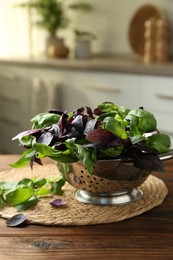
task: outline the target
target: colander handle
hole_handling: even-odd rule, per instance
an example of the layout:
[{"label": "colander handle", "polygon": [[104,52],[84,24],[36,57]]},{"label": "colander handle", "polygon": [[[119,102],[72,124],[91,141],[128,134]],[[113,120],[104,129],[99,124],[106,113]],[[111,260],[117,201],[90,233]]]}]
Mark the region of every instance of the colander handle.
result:
[{"label": "colander handle", "polygon": [[169,160],[169,159],[173,158],[173,150],[170,151],[170,152],[163,154],[162,154],[158,157],[163,161]]}]

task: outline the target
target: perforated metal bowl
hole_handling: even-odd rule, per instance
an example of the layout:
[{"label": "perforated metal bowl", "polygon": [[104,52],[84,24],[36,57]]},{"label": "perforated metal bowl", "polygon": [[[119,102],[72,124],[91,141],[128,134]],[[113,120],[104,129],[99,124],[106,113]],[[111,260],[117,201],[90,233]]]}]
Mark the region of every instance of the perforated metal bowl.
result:
[{"label": "perforated metal bowl", "polygon": [[100,160],[95,163],[93,174],[91,175],[81,161],[71,164],[61,164],[60,170],[65,178],[72,186],[76,188],[75,198],[82,202],[87,203],[98,205],[103,205],[122,204],[129,203],[132,201],[138,200],[142,198],[142,192],[137,188],[146,180],[150,173],[150,171],[145,170],[134,167],[132,163],[122,163],[121,161],[113,160]]},{"label": "perforated metal bowl", "polygon": [[[143,196],[142,192],[139,187],[146,181],[151,172],[144,169],[140,169],[135,167],[132,162],[123,162],[120,160],[98,160],[95,164],[92,176],[80,160],[76,163],[68,164],[60,164],[59,168],[65,178],[76,190],[74,194],[75,198],[80,201],[86,203],[97,205],[104,205],[125,204],[140,200]],[[173,157],[172,153],[170,154],[166,154],[160,158],[163,160],[167,160]]]}]

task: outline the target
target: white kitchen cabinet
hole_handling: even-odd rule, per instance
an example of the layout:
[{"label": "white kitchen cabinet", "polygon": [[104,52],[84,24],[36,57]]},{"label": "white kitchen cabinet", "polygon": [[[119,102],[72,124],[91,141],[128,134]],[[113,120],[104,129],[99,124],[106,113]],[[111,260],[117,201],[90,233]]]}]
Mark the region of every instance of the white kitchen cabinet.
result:
[{"label": "white kitchen cabinet", "polygon": [[[85,71],[65,70],[43,69],[30,69],[30,75],[33,81],[37,80],[46,87],[44,88],[44,92],[51,93],[53,86],[55,89],[56,99],[51,102],[48,102],[47,109],[53,108],[51,106],[67,111],[71,111],[78,107],[85,106],[89,106],[93,108],[98,104],[105,101],[110,101],[115,103],[119,105],[123,105],[132,108],[140,105],[139,98],[140,84],[140,80],[138,76],[134,75],[122,74],[118,73],[98,72]],[[46,99],[43,105],[48,101],[48,99]],[[41,111],[44,111],[43,106]],[[34,93],[32,90],[32,96]],[[39,100],[36,106],[38,106]],[[44,95],[42,90],[41,93]]]},{"label": "white kitchen cabinet", "polygon": [[140,92],[141,92],[140,97],[141,95],[141,102],[145,109],[146,109],[152,112],[155,116],[157,120],[158,124],[158,128],[161,132],[169,134],[171,138],[173,145],[173,79],[172,77],[150,76],[142,76],[141,78],[141,82],[142,86]]},{"label": "white kitchen cabinet", "polygon": [[67,110],[70,111],[78,107],[83,106],[89,106],[93,108],[98,104],[102,102],[108,101],[113,102],[119,105],[123,105],[132,108],[140,105],[139,102],[139,89],[140,91],[139,84],[140,84],[139,77],[130,75],[117,73],[99,72],[90,72],[88,71],[84,72],[80,72],[68,71],[66,80],[64,79],[62,91],[61,95],[62,101],[63,110]]},{"label": "white kitchen cabinet", "polygon": [[11,66],[0,66],[0,140],[1,138],[0,147],[0,153],[8,153],[21,151],[20,150],[17,145],[12,142],[11,139],[14,136],[20,131],[22,131],[29,126],[28,119],[29,121],[29,113],[30,103],[29,105],[30,95],[29,82],[27,76],[27,68],[18,68]]}]

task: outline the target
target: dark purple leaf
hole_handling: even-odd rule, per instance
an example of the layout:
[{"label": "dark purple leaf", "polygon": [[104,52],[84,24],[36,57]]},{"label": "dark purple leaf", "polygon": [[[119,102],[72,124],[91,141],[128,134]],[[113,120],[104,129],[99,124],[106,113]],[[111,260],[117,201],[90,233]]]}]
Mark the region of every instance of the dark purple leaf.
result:
[{"label": "dark purple leaf", "polygon": [[92,143],[101,145],[103,145],[101,146],[106,145],[114,140],[115,136],[112,133],[105,129],[95,129],[86,136],[86,139]]},{"label": "dark purple leaf", "polygon": [[41,133],[42,129],[34,129],[30,130],[24,131],[20,133],[11,139],[13,140],[20,139],[25,136],[32,135],[39,133]]},{"label": "dark purple leaf", "polygon": [[6,221],[7,226],[10,227],[14,227],[18,226],[22,224],[26,221],[26,216],[22,214],[17,214],[15,215]]},{"label": "dark purple leaf", "polygon": [[57,143],[54,147],[56,150],[65,151],[67,148],[65,144],[63,143]]},{"label": "dark purple leaf", "polygon": [[71,123],[71,124],[77,131],[82,132],[83,130],[84,125],[83,122],[83,116],[81,115],[77,115],[73,120]]},{"label": "dark purple leaf", "polygon": [[48,111],[50,113],[62,115],[63,113],[65,113],[60,110],[56,109],[52,109]]},{"label": "dark purple leaf", "polygon": [[104,113],[99,109],[101,108],[95,108],[93,113],[98,116],[102,115]]},{"label": "dark purple leaf", "polygon": [[81,133],[74,128],[72,128],[70,132],[71,133],[69,133],[65,136],[63,137],[68,138],[78,138],[83,137],[83,132],[82,134],[83,130]]},{"label": "dark purple leaf", "polygon": [[79,176],[74,175],[74,178],[73,179],[75,183],[80,184],[81,182],[81,180],[77,177]]},{"label": "dark purple leaf", "polygon": [[145,169],[151,171],[156,171],[163,172],[164,170],[163,164],[162,162],[156,154],[148,153],[138,152],[134,154],[134,166],[138,168]]},{"label": "dark purple leaf", "polygon": [[118,146],[125,145],[127,144],[127,140],[126,139],[122,139],[117,137],[115,137],[115,139],[107,145],[109,146],[107,147],[114,147]]},{"label": "dark purple leaf", "polygon": [[83,114],[84,110],[85,110],[84,107],[80,107],[82,108],[79,108],[73,111],[74,116],[76,116],[82,114]]},{"label": "dark purple leaf", "polygon": [[62,136],[66,134],[67,134],[68,126],[67,120],[68,116],[68,114],[64,113],[61,117],[58,122],[59,132],[60,136]]},{"label": "dark purple leaf", "polygon": [[87,114],[88,114],[90,118],[94,118],[93,113],[91,108],[86,106]]},{"label": "dark purple leaf", "polygon": [[54,138],[54,134],[52,132],[46,131],[48,132],[45,132],[38,138],[37,143],[41,143],[47,145],[49,145],[53,139]]},{"label": "dark purple leaf", "polygon": [[67,205],[66,201],[63,199],[56,199],[51,202],[50,203],[51,205],[56,207],[65,206]]},{"label": "dark purple leaf", "polygon": [[90,132],[94,130],[96,123],[97,122],[96,119],[92,119],[88,121],[85,126],[84,133],[86,135]]}]

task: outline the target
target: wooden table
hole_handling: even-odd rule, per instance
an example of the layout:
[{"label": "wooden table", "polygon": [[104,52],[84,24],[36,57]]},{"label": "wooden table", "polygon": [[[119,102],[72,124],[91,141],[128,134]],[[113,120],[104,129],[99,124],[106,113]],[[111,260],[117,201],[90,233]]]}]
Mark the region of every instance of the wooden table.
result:
[{"label": "wooden table", "polygon": [[[173,260],[173,160],[165,162],[165,167],[166,173],[154,174],[164,180],[168,188],[169,193],[163,204],[139,216],[121,222],[91,226],[75,227],[57,227],[33,225],[29,225],[24,227],[12,228],[6,227],[5,220],[0,219],[0,260],[7,259],[23,259],[28,260],[60,259],[64,260],[69,259],[116,259],[114,260],[123,259],[145,259],[149,260],[154,259],[161,259],[165,260],[169,259]],[[14,155],[0,155],[0,170],[10,169],[8,164],[15,161],[19,156]]]}]

